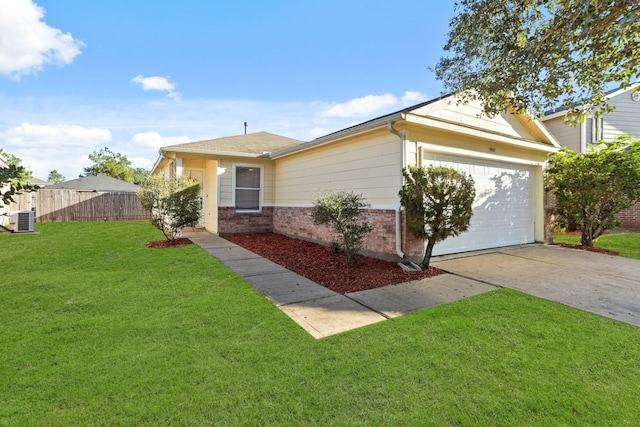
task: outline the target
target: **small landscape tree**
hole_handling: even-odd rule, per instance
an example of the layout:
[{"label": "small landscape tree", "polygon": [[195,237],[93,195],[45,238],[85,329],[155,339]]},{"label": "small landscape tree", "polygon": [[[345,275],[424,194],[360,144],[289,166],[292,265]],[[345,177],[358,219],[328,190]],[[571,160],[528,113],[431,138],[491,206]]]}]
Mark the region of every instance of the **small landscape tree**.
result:
[{"label": "small landscape tree", "polygon": [[340,250],[344,251],[347,257],[347,265],[351,266],[355,265],[355,256],[362,248],[364,238],[373,228],[363,220],[363,209],[370,206],[361,195],[340,190],[328,192],[319,197],[314,203],[312,213],[313,222],[317,225],[330,225],[339,237],[339,241],[336,243]]},{"label": "small landscape tree", "polygon": [[601,141],[599,145],[591,148],[587,153],[579,153],[563,148],[549,156],[550,165],[546,170],[546,189],[555,195],[555,205],[553,212],[556,217],[556,224],[562,227],[572,224],[582,233],[581,244],[590,247],[594,245],[594,240],[603,234],[605,230],[619,226],[621,222],[615,218],[621,210],[631,206],[640,199],[640,140],[626,135],[620,135],[612,142]]},{"label": "small landscape tree", "polygon": [[141,204],[144,208],[150,211],[152,224],[163,232],[167,240],[174,240],[179,234],[183,227],[191,227],[197,224],[200,214],[199,186],[196,181],[184,176],[172,179],[168,179],[162,176],[153,175],[149,177],[143,184],[137,194]]},{"label": "small landscape tree", "polygon": [[0,149],[0,159],[4,161],[0,163],[0,204],[8,205],[9,203],[14,201],[13,196],[18,195],[25,191],[33,191],[39,188],[39,186],[28,183],[31,178],[31,172],[26,170],[21,164],[22,160],[14,155],[6,153],[4,150]]},{"label": "small landscape tree", "polygon": [[474,180],[463,172],[448,167],[432,166],[425,168],[421,166],[410,166],[402,171],[406,182],[399,193],[402,204],[406,210],[408,230],[413,236],[428,241],[420,267],[428,268],[432,252],[436,243],[452,236],[456,236],[468,230],[473,211],[472,206],[475,195]]}]

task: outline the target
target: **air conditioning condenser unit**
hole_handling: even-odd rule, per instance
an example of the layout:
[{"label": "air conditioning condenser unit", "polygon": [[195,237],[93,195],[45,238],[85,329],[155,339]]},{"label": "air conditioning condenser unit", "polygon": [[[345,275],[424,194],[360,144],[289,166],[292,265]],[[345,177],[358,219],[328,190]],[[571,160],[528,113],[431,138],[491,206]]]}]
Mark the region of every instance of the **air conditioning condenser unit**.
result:
[{"label": "air conditioning condenser unit", "polygon": [[9,228],[14,232],[34,232],[34,212],[31,210],[26,210],[22,211],[12,212],[10,215],[9,224]]}]

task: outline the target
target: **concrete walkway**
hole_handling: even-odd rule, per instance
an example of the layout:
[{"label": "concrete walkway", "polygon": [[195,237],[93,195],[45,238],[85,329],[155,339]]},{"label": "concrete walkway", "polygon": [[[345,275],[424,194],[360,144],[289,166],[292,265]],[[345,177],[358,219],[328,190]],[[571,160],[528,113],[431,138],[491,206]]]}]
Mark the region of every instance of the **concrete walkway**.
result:
[{"label": "concrete walkway", "polygon": [[315,338],[320,338],[382,321],[422,309],[504,287],[520,291],[528,294],[640,327],[640,261],[620,257],[553,246],[527,245],[432,258],[431,264],[449,273],[436,277],[341,295],[311,281],[281,266],[208,232],[200,231],[184,234],[242,277]]},{"label": "concrete walkway", "polygon": [[418,310],[496,289],[494,286],[467,278],[446,274],[426,279],[341,295],[209,232],[203,231],[185,232],[183,236],[190,239],[246,280],[281,310],[310,334],[317,339],[403,315]]}]

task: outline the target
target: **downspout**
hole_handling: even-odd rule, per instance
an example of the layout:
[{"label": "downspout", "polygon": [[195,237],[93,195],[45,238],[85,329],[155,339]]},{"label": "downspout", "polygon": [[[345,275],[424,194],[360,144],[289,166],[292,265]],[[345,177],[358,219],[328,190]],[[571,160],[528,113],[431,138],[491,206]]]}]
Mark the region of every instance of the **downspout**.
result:
[{"label": "downspout", "polygon": [[[396,238],[395,240],[396,244],[396,252],[399,257],[404,259],[405,254],[402,250],[402,241],[401,212],[402,206],[400,201],[398,201],[395,211],[395,216],[396,228],[395,226]],[[404,168],[405,150],[405,141],[404,134],[396,130],[393,126],[393,122],[389,121],[387,124],[387,128],[389,132],[399,137],[401,146],[400,147],[400,169]],[[404,183],[402,172],[400,175],[400,189]]]}]

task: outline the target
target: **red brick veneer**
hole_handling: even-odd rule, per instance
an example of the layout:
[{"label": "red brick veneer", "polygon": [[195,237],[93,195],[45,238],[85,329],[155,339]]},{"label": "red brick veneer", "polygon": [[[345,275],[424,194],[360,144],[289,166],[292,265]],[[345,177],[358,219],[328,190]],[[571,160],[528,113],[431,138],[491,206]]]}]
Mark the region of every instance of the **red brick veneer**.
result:
[{"label": "red brick veneer", "polygon": [[218,207],[218,230],[219,234],[259,233],[269,232],[273,231],[273,207],[263,207],[261,212],[237,212],[234,207]]},{"label": "red brick veneer", "polygon": [[[332,230],[326,226],[319,226],[314,224],[311,215],[312,208],[276,207],[273,214],[273,232],[325,244],[335,241],[336,237]],[[374,228],[365,238],[363,253],[385,259],[399,259],[396,253],[395,210],[373,209],[367,209],[363,218]],[[409,245],[413,252],[422,253],[422,241],[415,242],[411,241]],[[407,234],[403,229],[403,242],[406,242]],[[407,253],[407,255],[414,255],[414,253]]]},{"label": "red brick veneer", "polygon": [[625,229],[636,230],[640,230],[640,202],[633,206],[620,212],[616,218],[622,221],[621,227]]}]

